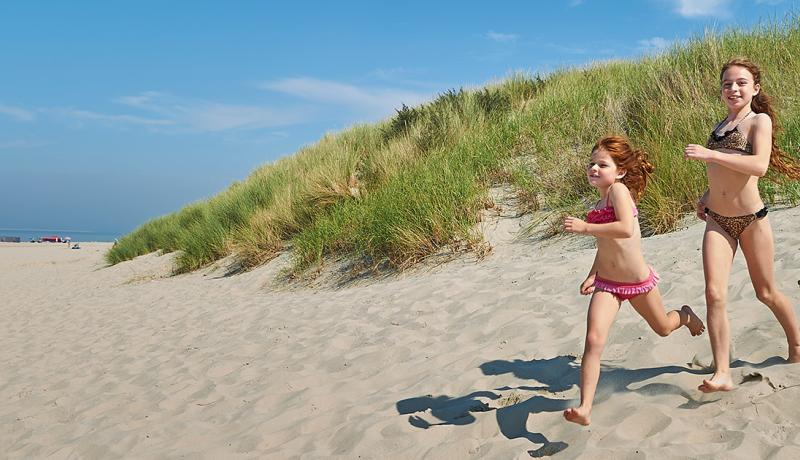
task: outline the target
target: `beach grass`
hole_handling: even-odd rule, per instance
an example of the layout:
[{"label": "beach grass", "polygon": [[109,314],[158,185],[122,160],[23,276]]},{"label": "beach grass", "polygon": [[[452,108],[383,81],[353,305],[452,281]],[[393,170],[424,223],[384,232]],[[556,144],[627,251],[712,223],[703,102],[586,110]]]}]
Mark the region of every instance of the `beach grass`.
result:
[{"label": "beach grass", "polygon": [[[748,56],[766,73],[762,87],[775,101],[782,129],[778,131],[779,145],[796,158],[800,143],[800,19],[793,17],[748,29],[706,33],[655,55],[627,61],[599,62],[586,67],[559,70],[545,76],[516,74],[480,89],[447,91],[428,103],[413,107],[401,106],[392,118],[330,134],[293,155],[263,166],[218,195],[146,223],[124,237],[106,255],[111,265],[152,251],[179,252],[177,272],[192,271],[231,254],[246,268],[263,264],[290,247],[294,261],[290,274],[299,275],[331,258],[349,257],[365,266],[407,267],[444,248],[471,250],[483,242],[476,228],[482,210],[491,205],[488,189],[499,181],[514,186],[523,210],[556,217],[583,208],[596,199],[583,174],[591,146],[604,134],[624,134],[647,153],[656,170],[640,203],[642,227],[648,235],[676,230],[707,186],[702,163],[683,160],[683,147],[689,143],[703,144],[712,126],[727,115],[719,99],[719,69],[731,57]],[[766,201],[800,203],[800,184],[770,174],[759,185]],[[556,225],[540,230],[557,234]]]}]

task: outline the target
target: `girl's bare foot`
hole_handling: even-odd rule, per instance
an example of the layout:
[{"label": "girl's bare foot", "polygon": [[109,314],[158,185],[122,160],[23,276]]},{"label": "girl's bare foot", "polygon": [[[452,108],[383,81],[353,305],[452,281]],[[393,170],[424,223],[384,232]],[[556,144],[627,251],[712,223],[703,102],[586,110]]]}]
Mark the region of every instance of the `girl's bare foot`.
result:
[{"label": "girl's bare foot", "polygon": [[688,305],[682,305],[681,311],[688,316],[688,321],[686,325],[690,332],[692,336],[697,336],[702,334],[705,330],[705,326],[701,319],[698,317]]},{"label": "girl's bare foot", "polygon": [[720,391],[729,391],[733,389],[733,384],[729,373],[721,374],[715,373],[711,380],[704,379],[702,384],[697,388],[704,393],[710,393]]},{"label": "girl's bare foot", "polygon": [[590,424],[590,411],[580,407],[572,408],[566,409],[563,413],[564,418],[569,421],[575,423],[586,426]]}]

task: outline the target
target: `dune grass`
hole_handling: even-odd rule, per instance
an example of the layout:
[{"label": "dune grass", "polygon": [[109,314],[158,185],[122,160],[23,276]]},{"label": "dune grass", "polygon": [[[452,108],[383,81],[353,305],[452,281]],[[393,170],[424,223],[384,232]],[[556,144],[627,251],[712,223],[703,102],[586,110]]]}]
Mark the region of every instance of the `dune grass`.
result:
[{"label": "dune grass", "polygon": [[[732,56],[749,56],[765,71],[764,90],[774,98],[780,119],[779,144],[796,157],[800,142],[800,110],[795,103],[800,93],[800,23],[795,17],[778,23],[765,24],[748,31],[736,30],[705,34],[658,55],[635,60],[598,63],[584,68],[559,70],[545,77],[516,75],[478,90],[452,90],[419,107],[402,106],[392,118],[372,125],[359,125],[337,134],[330,134],[293,155],[256,169],[249,177],[208,200],[189,205],[178,212],[149,221],[119,241],[105,256],[112,264],[154,251],[179,251],[178,271],[191,271],[233,253],[245,268],[260,265],[291,246],[294,259],[292,274],[299,274],[331,257],[351,257],[369,265],[405,267],[447,246],[470,249],[479,246],[482,237],[475,230],[482,209],[489,205],[488,188],[499,179],[514,184],[525,209],[556,218],[568,212],[575,212],[596,199],[583,174],[591,145],[605,133],[625,134],[648,153],[656,171],[640,204],[642,227],[650,234],[675,230],[707,185],[702,164],[683,160],[682,151],[687,143],[704,143],[710,128],[726,114],[719,98],[719,67]],[[766,200],[800,203],[800,184],[767,175],[775,181],[759,181]]]}]

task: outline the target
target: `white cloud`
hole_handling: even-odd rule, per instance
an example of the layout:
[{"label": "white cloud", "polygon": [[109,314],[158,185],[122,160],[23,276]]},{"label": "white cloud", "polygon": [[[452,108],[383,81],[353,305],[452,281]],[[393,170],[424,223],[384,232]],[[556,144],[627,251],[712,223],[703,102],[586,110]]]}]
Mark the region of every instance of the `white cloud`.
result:
[{"label": "white cloud", "polygon": [[30,149],[49,145],[50,143],[42,140],[20,139],[12,140],[0,141],[0,150],[13,150]]},{"label": "white cloud", "polygon": [[448,85],[444,83],[412,78],[416,75],[425,74],[427,70],[419,68],[412,68],[396,67],[394,68],[379,68],[371,71],[365,76],[372,81],[380,81],[384,84],[388,84],[400,86],[411,86],[421,88],[429,88],[434,90],[438,88],[447,87]]},{"label": "white cloud", "polygon": [[134,96],[126,96],[118,98],[116,101],[133,107],[148,107],[148,105],[152,103],[154,99],[160,95],[160,92],[150,91],[146,91]]},{"label": "white cloud", "polygon": [[304,110],[292,109],[283,111],[262,107],[219,104],[213,103],[207,103],[190,108],[180,108],[177,115],[182,122],[200,131],[220,131],[236,129],[252,129],[290,125],[301,122],[306,118]]},{"label": "white cloud", "polygon": [[310,101],[314,103],[332,105],[356,111],[361,116],[368,118],[387,116],[402,104],[411,105],[417,105],[429,99],[431,95],[412,91],[390,88],[363,88],[343,83],[306,77],[300,77],[261,83],[258,87],[262,89],[284,93]]},{"label": "white cloud", "polygon": [[514,34],[501,33],[492,31],[486,32],[486,38],[496,42],[506,43],[509,42],[515,42],[519,37],[518,35]]},{"label": "white cloud", "polygon": [[30,121],[34,120],[35,116],[34,112],[24,109],[16,107],[0,104],[0,114],[6,115],[11,117],[19,121]]},{"label": "white cloud", "polygon": [[728,14],[726,10],[731,0],[676,0],[676,12],[682,16],[691,18],[695,17],[710,16],[714,15],[719,16],[724,16]]},{"label": "white cloud", "polygon": [[382,80],[396,80],[405,77],[409,72],[408,70],[402,67],[396,67],[392,68],[380,68],[372,70],[368,74],[369,77],[376,78]]},{"label": "white cloud", "polygon": [[174,124],[173,120],[163,119],[156,119],[124,114],[106,114],[92,111],[77,109],[67,109],[60,108],[56,109],[46,109],[46,111],[66,116],[70,118],[99,121],[104,122],[157,126],[165,126]]},{"label": "white cloud", "polygon": [[671,42],[661,37],[655,37],[647,39],[638,40],[638,49],[646,53],[658,53],[665,50],[671,46]]},{"label": "white cloud", "polygon": [[306,101],[289,103],[283,107],[251,104],[229,104],[206,100],[177,97],[164,92],[148,91],[116,98],[112,101],[126,107],[125,113],[115,113],[77,108],[59,108],[39,109],[40,113],[48,113],[76,120],[125,125],[138,125],[162,132],[191,131],[200,132],[226,132],[285,127],[310,122],[321,116],[329,116],[335,111],[334,118],[341,118],[342,111],[359,121],[371,121],[391,115],[401,104],[416,105],[430,99],[430,95],[417,92],[391,88],[364,88],[338,82],[307,78],[291,78],[269,82],[259,83],[258,88],[295,96]]},{"label": "white cloud", "polygon": [[575,7],[580,5],[584,3],[584,1],[582,0],[570,0],[569,2],[569,6],[571,7]]},{"label": "white cloud", "polygon": [[310,110],[300,108],[278,109],[253,105],[240,105],[226,104],[202,100],[192,100],[176,98],[167,94],[154,91],[146,91],[137,95],[120,97],[115,101],[121,104],[154,114],[168,121],[177,128],[205,132],[215,132],[239,129],[256,129],[260,128],[284,126],[300,123],[308,119]]}]

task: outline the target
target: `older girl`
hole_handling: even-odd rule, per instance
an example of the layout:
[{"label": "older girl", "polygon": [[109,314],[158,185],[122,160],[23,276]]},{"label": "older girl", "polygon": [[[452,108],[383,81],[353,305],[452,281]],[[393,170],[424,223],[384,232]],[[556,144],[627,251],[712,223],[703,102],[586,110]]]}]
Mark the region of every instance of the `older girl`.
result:
[{"label": "older girl", "polygon": [[702,392],[727,391],[733,388],[730,372],[730,329],[726,308],[728,282],[733,260],[737,247],[741,246],[757,298],[769,307],[784,330],[788,343],[788,362],[800,362],[800,332],[794,310],[788,299],[775,285],[773,260],[774,256],[773,234],[767,216],[767,210],[759,194],[758,181],[770,167],[791,178],[800,179],[800,166],[777,147],[775,139],[776,115],[761,85],[761,73],[757,66],[746,59],[732,59],[724,65],[721,72],[721,98],[728,111],[727,117],[715,126],[705,146],[690,144],[684,150],[685,158],[707,163],[708,188],[697,204],[697,214],[706,224],[702,247],[709,334],[715,366],[715,371],[711,379],[705,379],[699,387]]}]

